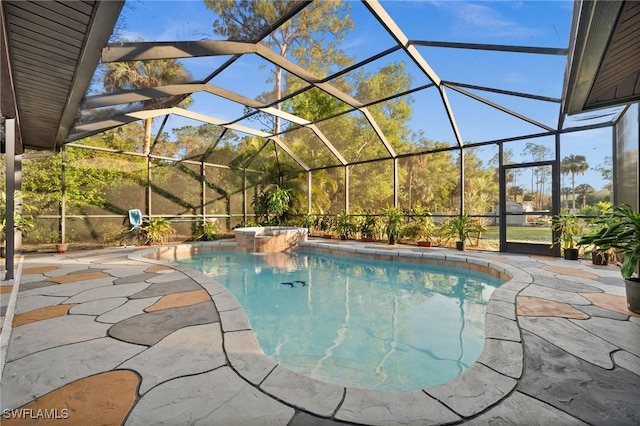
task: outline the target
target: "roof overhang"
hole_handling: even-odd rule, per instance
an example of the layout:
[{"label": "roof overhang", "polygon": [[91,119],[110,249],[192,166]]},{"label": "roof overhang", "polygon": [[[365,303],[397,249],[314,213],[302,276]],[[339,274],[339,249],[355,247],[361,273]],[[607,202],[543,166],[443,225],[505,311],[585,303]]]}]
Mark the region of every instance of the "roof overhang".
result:
[{"label": "roof overhang", "polygon": [[124,4],[124,0],[102,1],[87,1],[71,0],[63,2],[19,1],[7,0],[0,3],[3,27],[2,66],[2,101],[0,113],[5,116],[18,118],[21,149],[56,149],[62,146],[73,124],[81,102],[89,86],[100,59],[101,50],[109,38]]},{"label": "roof overhang", "polygon": [[596,0],[591,1],[581,0],[574,8],[572,36],[565,87],[563,112],[569,114],[640,101],[640,1]]}]

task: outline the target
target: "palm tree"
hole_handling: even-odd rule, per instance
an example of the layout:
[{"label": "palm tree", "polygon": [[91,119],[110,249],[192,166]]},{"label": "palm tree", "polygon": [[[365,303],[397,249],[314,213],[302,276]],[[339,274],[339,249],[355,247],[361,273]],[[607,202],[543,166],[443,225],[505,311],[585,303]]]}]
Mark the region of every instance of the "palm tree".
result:
[{"label": "palm tree", "polygon": [[575,192],[582,198],[582,207],[584,208],[586,205],[587,199],[589,195],[594,194],[595,190],[591,185],[587,184],[580,184],[575,188]]},{"label": "palm tree", "polygon": [[[192,79],[190,72],[184,68],[185,67],[174,59],[162,59],[164,60],[117,62],[104,64],[106,69],[102,78],[104,89],[108,92],[117,92],[125,90],[135,90],[144,88],[157,87],[169,84],[177,84],[187,82]],[[143,142],[143,153],[148,155],[151,145],[151,129],[153,119],[149,118],[144,120],[144,126],[145,130]],[[158,103],[158,99],[143,100],[143,107],[146,108],[154,104]],[[184,102],[182,106],[186,106]]]},{"label": "palm tree", "polygon": [[562,174],[571,174],[572,202],[572,210],[576,211],[575,210],[575,174],[584,174],[584,172],[588,170],[589,166],[586,161],[586,157],[581,155],[575,155],[571,154],[563,159],[561,163],[561,170]]}]

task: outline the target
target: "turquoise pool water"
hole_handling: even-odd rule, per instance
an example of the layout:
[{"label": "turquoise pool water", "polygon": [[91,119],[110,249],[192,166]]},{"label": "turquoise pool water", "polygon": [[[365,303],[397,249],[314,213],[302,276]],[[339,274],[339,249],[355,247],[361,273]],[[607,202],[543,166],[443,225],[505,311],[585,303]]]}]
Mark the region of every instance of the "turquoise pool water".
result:
[{"label": "turquoise pool water", "polygon": [[259,254],[211,251],[180,261],[212,277],[231,291],[246,311],[257,339],[266,355],[287,368],[316,379],[345,386],[390,391],[411,391],[448,381],[469,368],[481,353],[484,342],[484,317],[486,304],[491,293],[502,282],[495,277],[467,270],[404,262],[376,261],[358,258],[332,256],[308,252]]}]

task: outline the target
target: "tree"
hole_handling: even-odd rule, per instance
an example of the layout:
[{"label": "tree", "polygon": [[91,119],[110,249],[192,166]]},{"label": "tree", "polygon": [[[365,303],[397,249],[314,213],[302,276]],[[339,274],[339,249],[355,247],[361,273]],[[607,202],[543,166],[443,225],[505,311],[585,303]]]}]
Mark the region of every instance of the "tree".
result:
[{"label": "tree", "polygon": [[591,185],[587,184],[580,184],[575,188],[574,192],[578,194],[582,199],[582,207],[584,208],[586,205],[588,196],[592,195],[595,191],[595,190]]},{"label": "tree", "polygon": [[[190,73],[186,70],[182,64],[173,59],[165,59],[161,60],[105,63],[104,65],[106,69],[102,77],[104,88],[106,92],[116,92],[124,90],[133,90],[187,82],[192,78]],[[144,120],[144,127],[145,131],[144,136],[142,150],[144,154],[148,154],[151,147],[151,130],[153,119],[149,118]],[[150,106],[159,102],[159,99],[151,99],[142,102],[145,108]]]},{"label": "tree", "polygon": [[[349,15],[350,5],[340,1],[322,2],[309,4],[289,20],[267,35],[262,41],[264,45],[275,50],[282,58],[292,57],[296,59],[296,63],[310,71],[325,76],[333,65],[348,66],[354,61],[339,48],[345,34],[353,29],[354,24]],[[263,0],[205,0],[205,5],[219,16],[213,23],[213,32],[226,39],[256,42],[271,25],[297,5],[297,1],[287,0],[283,1]],[[262,100],[269,102],[278,101],[276,108],[281,109],[280,101],[283,93],[283,70],[279,67],[274,67],[273,74],[274,89],[272,94],[262,94]],[[276,116],[273,132],[280,134],[280,120]],[[325,40],[324,34],[331,34],[330,41]]]},{"label": "tree", "polygon": [[561,166],[561,172],[564,174],[571,174],[572,202],[572,210],[575,211],[575,201],[576,197],[575,184],[575,174],[583,174],[589,167],[585,156],[572,154],[562,159]]},{"label": "tree", "polygon": [[[534,177],[536,178],[535,181],[536,184],[535,193],[537,204],[537,209],[541,209],[542,207],[544,195],[544,186],[547,180],[547,175],[549,171],[549,168],[544,166],[533,167],[532,173],[531,192],[534,193]],[[529,142],[525,145],[524,153],[531,155],[533,162],[543,161],[548,158],[549,154],[552,152],[551,149],[543,145]]]},{"label": "tree", "polygon": [[517,197],[519,196],[523,196],[524,194],[524,190],[522,187],[518,186],[510,186],[508,189],[508,195],[512,196],[514,202],[517,202]]}]

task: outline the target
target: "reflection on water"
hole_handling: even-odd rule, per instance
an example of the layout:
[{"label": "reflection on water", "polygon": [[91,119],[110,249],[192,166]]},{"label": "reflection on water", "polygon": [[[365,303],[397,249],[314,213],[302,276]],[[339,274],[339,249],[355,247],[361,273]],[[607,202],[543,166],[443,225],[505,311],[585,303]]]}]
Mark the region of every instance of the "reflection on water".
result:
[{"label": "reflection on water", "polygon": [[450,380],[468,368],[481,353],[484,340],[484,316],[486,303],[493,289],[501,283],[497,278],[467,270],[400,262],[392,262],[306,253],[274,253],[259,255],[237,252],[209,252],[182,262],[202,271],[230,289],[247,312],[255,334],[265,354],[288,368],[317,379],[346,386],[393,391],[415,390]]}]

